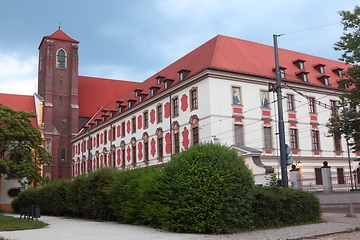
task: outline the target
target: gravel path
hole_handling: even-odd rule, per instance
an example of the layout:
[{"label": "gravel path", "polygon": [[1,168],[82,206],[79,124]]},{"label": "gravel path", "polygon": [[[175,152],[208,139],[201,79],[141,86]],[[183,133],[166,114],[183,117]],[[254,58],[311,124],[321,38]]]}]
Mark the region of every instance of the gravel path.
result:
[{"label": "gravel path", "polygon": [[[78,240],[105,239],[140,240],[150,240],[154,239],[159,240],[198,240],[202,239],[211,240],[239,240],[243,239],[250,240],[250,239],[257,240],[298,239],[320,239],[329,240],[334,239],[351,240],[360,239],[360,231],[353,231],[360,228],[360,216],[356,218],[351,218],[345,217],[345,214],[333,214],[327,213],[322,216],[328,222],[322,223],[274,229],[240,233],[236,234],[222,235],[186,234],[177,234],[142,226],[137,226],[122,224],[111,222],[97,222],[88,220],[76,219],[70,219],[59,217],[42,216],[40,220],[49,224],[47,228],[32,230],[5,232],[1,232],[0,236],[13,240],[49,239],[53,240],[72,239]],[[12,215],[10,216],[18,217],[18,215]]]}]

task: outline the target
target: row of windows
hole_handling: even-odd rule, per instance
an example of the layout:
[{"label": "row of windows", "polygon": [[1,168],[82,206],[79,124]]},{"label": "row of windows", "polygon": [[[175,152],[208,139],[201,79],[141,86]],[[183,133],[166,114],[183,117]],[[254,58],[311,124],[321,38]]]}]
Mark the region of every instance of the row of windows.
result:
[{"label": "row of windows", "polygon": [[[290,111],[295,111],[295,106],[294,95],[290,94],[287,94],[287,110]],[[317,112],[316,107],[316,102],[315,98],[311,97],[308,98],[309,112],[311,113],[315,113]],[[332,114],[336,114],[337,112],[337,102],[334,100],[330,100],[330,107]]]},{"label": "row of windows", "polygon": [[[234,125],[234,139],[235,145],[241,146],[245,145],[244,140],[244,136],[243,125],[239,125],[238,124]],[[263,135],[264,145],[263,143],[264,148],[269,149],[273,148],[272,137],[271,128],[270,126],[266,126],[264,127],[263,128]],[[290,128],[289,132],[290,142],[290,148],[293,149],[299,149],[298,140],[298,130],[293,128]],[[319,134],[319,130],[311,130],[312,151],[313,150],[320,150]],[[334,144],[336,153],[337,152],[341,151],[341,139],[339,138],[334,138]]]}]

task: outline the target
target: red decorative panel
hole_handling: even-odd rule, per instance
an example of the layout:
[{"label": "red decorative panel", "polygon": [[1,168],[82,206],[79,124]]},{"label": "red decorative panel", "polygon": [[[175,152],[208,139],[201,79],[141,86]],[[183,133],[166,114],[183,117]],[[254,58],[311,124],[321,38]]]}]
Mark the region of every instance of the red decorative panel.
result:
[{"label": "red decorative panel", "polygon": [[270,125],[270,121],[264,121],[264,125]]},{"label": "red decorative panel", "polygon": [[233,113],[236,114],[243,114],[242,109],[242,108],[237,107],[233,107]]},{"label": "red decorative panel", "polygon": [[151,147],[151,152],[150,152],[152,156],[153,158],[156,152],[156,148],[155,147],[156,143],[153,137],[150,143]]},{"label": "red decorative panel", "polygon": [[164,118],[166,118],[166,119],[170,117],[170,104],[168,101],[166,104],[165,102],[164,109]]},{"label": "red decorative panel", "polygon": [[143,152],[142,147],[142,142],[139,142],[138,145],[138,159],[141,160],[142,160],[143,154],[142,156]]},{"label": "red decorative panel", "polygon": [[[341,154],[342,153],[338,152],[337,151],[336,156],[341,156]],[[358,153],[357,156],[359,156]]]},{"label": "red decorative panel", "polygon": [[166,133],[165,137],[166,147],[166,153],[169,154],[170,154],[171,148],[170,133]]},{"label": "red decorative panel", "polygon": [[188,107],[188,96],[186,94],[183,94],[182,98],[181,96],[181,109],[184,113],[187,109]]},{"label": "red decorative panel", "polygon": [[154,124],[155,120],[155,111],[153,108],[150,112],[150,123],[153,124]]},{"label": "red decorative panel", "polygon": [[100,161],[100,168],[104,167],[103,166],[103,155],[100,155],[100,159],[99,157]]},{"label": "red decorative panel", "polygon": [[127,162],[130,162],[131,158],[131,150],[129,145],[127,148]]},{"label": "red decorative panel", "polygon": [[270,111],[268,110],[262,110],[262,116],[269,117],[270,117]]},{"label": "red decorative panel", "polygon": [[131,128],[130,130],[131,124],[129,120],[128,120],[126,125],[127,129],[126,130],[129,135]]},{"label": "red decorative panel", "polygon": [[296,127],[296,123],[290,123],[290,127]]},{"label": "red decorative panel", "polygon": [[189,132],[186,127],[185,127],[182,133],[183,141],[183,146],[186,150],[189,144]]},{"label": "red decorative panel", "polygon": [[356,153],[356,156],[360,156],[360,153]]},{"label": "red decorative panel", "polygon": [[104,136],[103,135],[105,134],[101,133],[100,136],[100,144],[103,144]]},{"label": "red decorative panel", "polygon": [[298,155],[298,152],[296,151],[292,151],[293,156],[294,155]]},{"label": "red decorative panel", "polygon": [[317,116],[310,116],[310,120],[313,121],[317,122]]},{"label": "red decorative panel", "polygon": [[268,154],[272,154],[272,151],[270,150],[266,150],[265,153]]},{"label": "red decorative panel", "polygon": [[116,134],[118,138],[122,135],[119,133],[121,133],[120,130],[120,126],[119,124],[116,128]]},{"label": "red decorative panel", "polygon": [[117,151],[117,165],[120,166],[121,162],[121,157],[120,159],[121,152],[119,148]]},{"label": "red decorative panel", "polygon": [[318,129],[318,126],[316,125],[312,125],[312,129]]},{"label": "red decorative panel", "polygon": [[136,125],[138,125],[138,129],[141,129],[142,127],[142,123],[143,123],[142,119],[142,115],[139,115],[137,119],[138,120],[138,124]]},{"label": "red decorative panel", "polygon": [[292,119],[296,119],[296,114],[294,113],[288,113],[288,118]]},{"label": "red decorative panel", "polygon": [[240,118],[234,118],[234,122],[238,123],[242,123],[242,119]]},{"label": "red decorative panel", "polygon": [[319,152],[314,152],[314,155],[319,155]]}]

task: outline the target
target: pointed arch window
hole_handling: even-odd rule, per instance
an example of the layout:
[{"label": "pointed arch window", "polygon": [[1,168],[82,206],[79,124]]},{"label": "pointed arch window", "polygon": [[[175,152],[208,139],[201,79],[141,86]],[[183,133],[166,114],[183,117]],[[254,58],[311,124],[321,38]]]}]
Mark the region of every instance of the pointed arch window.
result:
[{"label": "pointed arch window", "polygon": [[59,106],[62,106],[63,104],[63,100],[61,96],[59,98]]},{"label": "pointed arch window", "polygon": [[65,152],[66,154],[65,148],[66,147],[62,146],[61,151],[61,161],[65,161]]},{"label": "pointed arch window", "polygon": [[61,79],[59,83],[59,88],[62,89],[63,87],[63,81]]},{"label": "pointed arch window", "polygon": [[56,67],[59,68],[65,69],[66,67],[66,53],[63,49],[59,49],[57,52],[56,61]]}]

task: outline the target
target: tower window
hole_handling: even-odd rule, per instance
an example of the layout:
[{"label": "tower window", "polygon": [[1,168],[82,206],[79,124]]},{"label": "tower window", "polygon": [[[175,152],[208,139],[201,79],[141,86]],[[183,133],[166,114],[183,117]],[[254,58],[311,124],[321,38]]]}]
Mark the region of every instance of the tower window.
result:
[{"label": "tower window", "polygon": [[62,69],[66,68],[66,54],[64,50],[63,49],[59,49],[57,53],[57,57],[56,66],[58,68],[64,68]]}]

